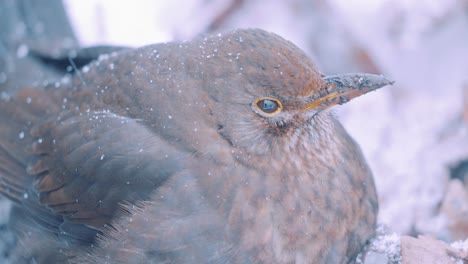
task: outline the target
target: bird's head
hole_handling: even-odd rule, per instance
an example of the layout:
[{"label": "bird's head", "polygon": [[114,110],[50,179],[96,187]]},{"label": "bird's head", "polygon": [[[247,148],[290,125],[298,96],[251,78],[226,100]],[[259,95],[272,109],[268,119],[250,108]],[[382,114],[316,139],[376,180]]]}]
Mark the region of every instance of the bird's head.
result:
[{"label": "bird's head", "polygon": [[205,67],[211,68],[210,73],[215,72],[216,78],[209,79],[204,86],[212,98],[216,101],[213,111],[217,118],[221,134],[233,145],[249,149],[257,154],[269,152],[272,146],[290,144],[306,130],[313,135],[315,130],[320,131],[332,117],[327,113],[322,111],[338,104],[343,104],[361,95],[392,83],[387,79],[381,76],[368,74],[349,74],[325,76],[318,71],[310,59],[295,45],[274,34],[259,30],[238,30],[233,33],[216,38],[217,48],[214,59],[205,61]]}]

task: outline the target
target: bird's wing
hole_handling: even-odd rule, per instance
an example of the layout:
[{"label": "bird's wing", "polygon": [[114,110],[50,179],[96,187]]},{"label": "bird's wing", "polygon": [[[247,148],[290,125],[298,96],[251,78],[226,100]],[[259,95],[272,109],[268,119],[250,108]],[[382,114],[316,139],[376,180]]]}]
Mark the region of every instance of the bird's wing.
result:
[{"label": "bird's wing", "polygon": [[[179,168],[183,162],[185,155],[166,143],[139,121],[108,112],[92,112],[78,113],[71,111],[61,112],[38,125],[33,125],[36,115],[42,116],[48,111],[55,111],[53,104],[49,104],[49,108],[39,107],[44,113],[34,108],[35,102],[21,105],[13,100],[9,102],[0,101],[0,192],[35,211],[34,216],[53,226],[60,224],[60,228],[65,228],[65,224],[79,224],[98,229],[110,221],[119,209],[119,204],[124,201],[144,200]],[[64,219],[61,224],[57,217]],[[42,104],[47,105],[46,99]]]},{"label": "bird's wing", "polygon": [[119,202],[131,199],[142,199],[164,182],[179,167],[167,161],[161,150],[161,143],[155,135],[136,120],[104,112],[90,112],[90,114],[65,116],[56,121],[48,122],[32,129],[32,135],[38,139],[32,146],[32,153],[36,155],[37,159],[28,169],[29,174],[36,176],[36,189],[40,194],[40,203],[48,206],[71,222],[82,223],[93,226],[98,226],[109,222],[114,213]]},{"label": "bird's wing", "polygon": [[52,67],[62,74],[79,69],[102,56],[105,57],[116,53],[117,52],[130,49],[128,47],[118,46],[95,46],[83,48],[67,49],[62,49],[58,55],[56,49],[52,52],[46,49],[48,47],[43,47],[36,45],[29,45],[29,54],[30,56],[39,60],[48,67]]}]

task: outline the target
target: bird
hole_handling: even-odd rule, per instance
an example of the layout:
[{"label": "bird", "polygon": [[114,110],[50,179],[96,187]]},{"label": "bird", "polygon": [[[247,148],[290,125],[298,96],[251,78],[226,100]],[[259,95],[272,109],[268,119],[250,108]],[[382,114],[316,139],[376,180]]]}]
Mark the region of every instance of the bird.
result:
[{"label": "bird", "polygon": [[202,35],[190,41],[155,44],[106,54],[82,68],[74,77],[42,87],[24,87],[0,101],[0,193],[15,202],[10,221],[18,235],[19,245],[13,254],[18,261],[44,263],[352,263],[367,241],[374,235],[378,210],[378,199],[372,174],[358,145],[346,131],[330,109],[333,105],[341,105],[359,96],[393,83],[384,76],[360,73],[324,76],[300,48],[276,34],[259,29],[238,29],[226,33]]}]

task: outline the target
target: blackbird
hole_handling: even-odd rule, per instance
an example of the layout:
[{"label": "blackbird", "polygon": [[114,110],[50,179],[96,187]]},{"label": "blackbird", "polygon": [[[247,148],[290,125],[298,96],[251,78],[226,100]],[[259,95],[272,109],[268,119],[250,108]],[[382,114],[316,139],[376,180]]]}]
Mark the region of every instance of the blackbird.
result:
[{"label": "blackbird", "polygon": [[91,263],[350,263],[374,234],[378,204],[372,175],[359,148],[328,108],[392,83],[382,76],[364,74],[322,75],[303,51],[290,42],[272,33],[257,29],[246,29],[223,34],[202,36],[188,42],[158,44],[104,55],[79,71],[75,77],[43,88],[23,88],[0,100],[0,192],[15,202],[10,222],[19,235],[18,247],[13,253],[17,261]]}]

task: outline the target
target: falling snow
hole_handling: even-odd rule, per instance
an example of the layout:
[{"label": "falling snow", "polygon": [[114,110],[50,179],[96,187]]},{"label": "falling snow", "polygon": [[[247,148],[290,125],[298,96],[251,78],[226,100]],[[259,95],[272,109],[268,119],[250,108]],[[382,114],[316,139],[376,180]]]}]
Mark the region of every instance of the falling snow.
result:
[{"label": "falling snow", "polygon": [[[380,221],[399,233],[426,232],[436,236],[447,231],[445,226],[440,227],[436,213],[443,197],[449,174],[448,169],[455,161],[468,156],[466,149],[468,132],[466,127],[453,125],[461,118],[461,87],[467,84],[468,58],[466,27],[467,20],[463,13],[463,2],[454,0],[429,2],[412,0],[387,0],[363,1],[330,0],[324,2],[329,9],[314,11],[313,1],[297,1],[294,6],[285,1],[271,1],[267,6],[261,1],[251,1],[224,23],[225,28],[248,27],[260,27],[277,33],[300,46],[316,61],[326,74],[354,70],[366,71],[370,68],[357,66],[346,59],[346,46],[356,39],[360,49],[355,50],[361,60],[369,59],[374,67],[396,81],[395,86],[358,99],[338,110],[338,114],[346,127],[361,146],[374,173],[380,198]],[[137,46],[156,42],[169,41],[173,38],[190,39],[205,30],[221,1],[209,1],[207,10],[204,1],[192,0],[185,3],[190,11],[181,11],[178,1],[146,1],[146,5],[116,3],[103,0],[85,2],[67,0],[67,5],[79,38],[84,46],[107,43],[111,44]],[[392,233],[376,238],[372,243],[376,250],[384,250],[391,255],[398,250],[397,236]],[[19,58],[27,57],[31,47],[21,43],[14,54]],[[208,43],[198,47],[205,53],[205,58],[211,58],[218,49],[210,50]],[[67,74],[58,82],[51,83],[56,88],[70,84],[71,78]],[[455,248],[467,251],[468,239],[450,244]],[[238,60],[242,54],[234,52],[228,54],[229,61]],[[1,91],[0,100],[7,101],[11,99],[11,94]],[[0,71],[0,84],[8,82],[7,73]],[[134,23],[127,22],[142,19],[138,30],[134,30]],[[99,61],[115,57],[116,53],[112,53],[108,56],[100,56]],[[325,25],[320,16],[333,17]],[[17,136],[20,140],[25,138],[25,131],[20,131]],[[81,69],[84,74],[90,72],[90,67],[86,66]],[[339,34],[332,32],[343,32],[349,37],[343,39]],[[110,62],[109,69],[114,70],[118,65]],[[33,98],[27,97],[26,102],[31,105]],[[155,57],[160,58],[158,51],[154,50]],[[98,120],[101,115],[93,115],[93,119]],[[63,105],[68,103],[67,98],[63,98]],[[28,194],[24,193],[23,198],[28,200]],[[173,115],[167,115],[167,119],[173,119]],[[244,39],[233,40],[242,43]],[[43,139],[36,139],[41,144]]]}]

